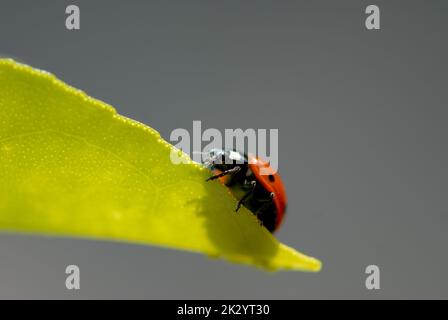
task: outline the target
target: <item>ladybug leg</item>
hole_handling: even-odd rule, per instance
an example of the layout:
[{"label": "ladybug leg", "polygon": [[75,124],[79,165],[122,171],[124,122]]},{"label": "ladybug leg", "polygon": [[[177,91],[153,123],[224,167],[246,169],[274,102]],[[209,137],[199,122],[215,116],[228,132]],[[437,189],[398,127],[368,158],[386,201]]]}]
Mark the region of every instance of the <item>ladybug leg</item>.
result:
[{"label": "ladybug leg", "polygon": [[222,172],[222,173],[209,177],[206,181],[209,181],[214,180],[227,175],[229,174],[233,174],[238,172],[242,169],[241,168],[240,166],[237,166],[233,168]]},{"label": "ladybug leg", "polygon": [[267,209],[272,205],[274,197],[275,197],[275,193],[273,192],[270,193],[270,198],[255,212],[255,216],[256,215],[258,219],[257,219],[261,227],[262,226],[264,225],[262,219],[259,218],[259,217],[263,211]]},{"label": "ladybug leg", "polygon": [[238,211],[243,203],[253,192],[256,186],[256,181],[251,181],[250,183],[246,183],[244,184],[249,184],[251,185],[251,189],[238,201],[235,211],[236,212]]}]

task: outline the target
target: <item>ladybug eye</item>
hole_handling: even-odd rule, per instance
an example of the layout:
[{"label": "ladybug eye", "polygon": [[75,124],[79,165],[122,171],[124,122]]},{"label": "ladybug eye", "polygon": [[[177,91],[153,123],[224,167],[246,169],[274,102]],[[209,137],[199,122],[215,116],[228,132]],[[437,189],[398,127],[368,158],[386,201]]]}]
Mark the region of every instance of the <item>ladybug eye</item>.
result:
[{"label": "ladybug eye", "polygon": [[275,178],[272,174],[268,176],[268,178],[270,182],[274,182],[275,180]]}]

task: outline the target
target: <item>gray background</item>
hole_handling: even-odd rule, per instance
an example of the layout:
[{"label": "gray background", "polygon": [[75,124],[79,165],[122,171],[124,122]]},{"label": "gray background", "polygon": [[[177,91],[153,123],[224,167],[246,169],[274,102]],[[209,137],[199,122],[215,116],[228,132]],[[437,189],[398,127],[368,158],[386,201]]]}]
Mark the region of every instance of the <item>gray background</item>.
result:
[{"label": "gray background", "polygon": [[[290,198],[288,219],[278,234],[280,240],[322,259],[325,268],[319,273],[266,273],[246,267],[207,259],[199,255],[156,248],[103,242],[6,235],[0,235],[0,298],[346,298],[448,298],[447,261],[448,154],[446,149],[447,125],[447,1],[374,1],[381,9],[381,31],[366,31],[364,9],[371,1],[146,1],[0,1],[0,53],[50,71],[68,83],[115,106],[119,112],[157,128],[166,139],[174,128],[191,128],[193,120],[202,120],[205,128],[280,128],[280,169]],[[65,30],[65,5],[77,3],[81,9],[81,31]],[[366,291],[364,269],[370,263],[381,267],[381,291]],[[81,291],[65,290],[65,267],[75,263],[81,267]]]}]

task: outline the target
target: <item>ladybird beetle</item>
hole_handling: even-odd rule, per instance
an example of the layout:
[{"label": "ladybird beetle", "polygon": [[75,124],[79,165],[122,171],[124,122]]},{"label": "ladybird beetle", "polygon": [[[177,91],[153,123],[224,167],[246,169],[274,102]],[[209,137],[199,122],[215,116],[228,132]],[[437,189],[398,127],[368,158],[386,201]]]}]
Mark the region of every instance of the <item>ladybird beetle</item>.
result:
[{"label": "ladybird beetle", "polygon": [[[265,161],[256,156],[250,154],[248,155],[232,150],[211,149],[207,154],[203,163],[207,167],[215,174],[206,180],[209,181],[217,179],[222,183],[227,186],[238,200],[235,211],[238,211],[242,205],[249,209],[258,219],[260,223],[264,226],[272,233],[276,231],[282,223],[286,209],[287,202],[285,189],[279,174]],[[263,167],[266,174],[260,172]]]}]

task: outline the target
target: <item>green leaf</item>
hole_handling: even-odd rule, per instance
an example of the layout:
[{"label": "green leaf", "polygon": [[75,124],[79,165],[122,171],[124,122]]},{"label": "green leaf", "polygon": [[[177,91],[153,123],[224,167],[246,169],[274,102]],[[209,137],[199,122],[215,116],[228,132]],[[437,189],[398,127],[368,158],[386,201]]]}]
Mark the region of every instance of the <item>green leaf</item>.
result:
[{"label": "green leaf", "polygon": [[191,251],[272,270],[282,269],[316,271],[322,266],[320,262],[278,242],[269,232],[258,224],[254,215],[244,208],[235,214],[234,209],[236,201],[224,186],[217,182],[204,182],[211,172],[188,159],[188,164],[173,165],[170,160],[170,152],[174,147],[162,139],[156,131],[147,126],[117,114],[114,108],[62,82],[49,73],[32,68],[9,59],[0,59],[0,231],[121,241],[160,246]]}]

